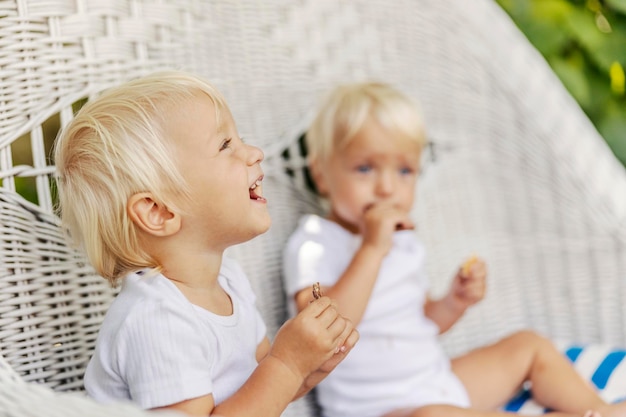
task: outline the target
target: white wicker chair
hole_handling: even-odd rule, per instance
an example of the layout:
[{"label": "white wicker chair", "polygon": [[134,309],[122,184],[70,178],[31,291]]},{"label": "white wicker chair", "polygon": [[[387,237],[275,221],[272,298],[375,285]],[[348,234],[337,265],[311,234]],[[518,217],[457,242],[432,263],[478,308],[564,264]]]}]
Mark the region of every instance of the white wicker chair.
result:
[{"label": "white wicker chair", "polygon": [[[339,81],[374,78],[394,84],[421,102],[433,146],[426,156],[415,215],[429,254],[429,271],[435,294],[442,292],[460,259],[476,251],[487,259],[490,269],[490,288],[486,299],[443,338],[449,353],[457,354],[526,326],[560,340],[626,345],[626,239],[626,175],[605,144],[533,48],[492,1],[362,0],[275,0],[260,2],[241,0],[88,0],[9,0],[0,3],[0,228],[0,353],[25,382],[0,377],[0,410],[9,416],[27,416],[28,391],[81,389],[81,378],[103,314],[114,293],[76,254],[66,248],[52,210],[51,177],[54,170],[49,159],[49,136],[70,120],[76,104],[117,83],[157,69],[179,68],[197,72],[214,82],[226,95],[242,135],[265,150],[266,192],[274,222],[270,232],[231,251],[247,270],[272,334],[285,318],[280,259],[284,243],[301,213],[320,210],[317,197],[304,187],[305,173],[297,139],[307,126],[320,94]],[[293,404],[284,415],[316,415],[310,397]],[[45,394],[49,410],[64,410],[66,394]],[[24,200],[24,183],[36,187],[35,204]],[[81,400],[82,415],[96,415],[99,406]],[[18,395],[5,395],[19,385]]]},{"label": "white wicker chair", "polygon": [[38,417],[42,416],[55,417],[118,417],[184,417],[182,413],[167,412],[163,411],[151,413],[140,409],[132,404],[121,404],[100,405],[80,393],[59,393],[44,385],[25,382],[0,356],[0,415],[7,417]]}]

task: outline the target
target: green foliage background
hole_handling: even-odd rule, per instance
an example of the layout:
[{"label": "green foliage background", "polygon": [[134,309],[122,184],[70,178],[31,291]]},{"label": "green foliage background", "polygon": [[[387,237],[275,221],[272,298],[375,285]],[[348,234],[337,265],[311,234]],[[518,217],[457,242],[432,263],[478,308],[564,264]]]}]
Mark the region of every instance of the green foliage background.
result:
[{"label": "green foliage background", "polygon": [[496,0],[509,15],[534,46],[538,49],[605,139],[619,160],[626,166],[626,106],[625,83],[626,55],[626,0]]}]

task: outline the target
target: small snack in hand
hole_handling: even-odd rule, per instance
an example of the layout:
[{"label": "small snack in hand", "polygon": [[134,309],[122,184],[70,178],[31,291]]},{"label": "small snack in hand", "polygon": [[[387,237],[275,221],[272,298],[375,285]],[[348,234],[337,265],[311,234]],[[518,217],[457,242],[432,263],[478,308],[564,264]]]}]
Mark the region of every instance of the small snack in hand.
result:
[{"label": "small snack in hand", "polygon": [[315,282],[317,283],[313,284],[312,291],[313,297],[316,299],[318,299],[322,297],[322,295],[319,282]]},{"label": "small snack in hand", "polygon": [[466,260],[462,266],[461,274],[464,276],[468,276],[470,273],[473,265],[478,259],[477,255],[473,255],[468,259]]}]

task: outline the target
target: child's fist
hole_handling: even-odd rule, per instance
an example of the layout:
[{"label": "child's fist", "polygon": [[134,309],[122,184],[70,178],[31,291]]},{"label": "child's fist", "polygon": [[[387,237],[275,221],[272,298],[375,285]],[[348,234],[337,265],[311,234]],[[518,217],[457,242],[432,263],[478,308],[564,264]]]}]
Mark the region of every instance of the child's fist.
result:
[{"label": "child's fist", "polygon": [[296,316],[285,323],[279,330],[269,354],[280,360],[304,380],[313,372],[317,370],[337,353],[350,348],[352,325],[349,321],[340,315],[334,305],[328,297],[322,297],[313,301]]},{"label": "child's fist", "polygon": [[389,203],[379,203],[377,204],[368,206],[365,211],[363,217],[363,223],[361,232],[363,236],[363,244],[375,248],[385,255],[388,253],[392,245],[392,237],[394,232],[400,230],[407,230],[414,229],[414,225],[407,212],[396,207]]},{"label": "child's fist", "polygon": [[460,267],[458,272],[453,281],[450,294],[457,308],[464,309],[478,302],[484,298],[486,287],[486,278],[487,272],[485,262],[480,258],[476,256],[472,256]]},{"label": "child's fist", "polygon": [[328,360],[322,364],[318,370],[325,373],[331,372],[346,356],[358,341],[359,335],[353,324],[349,319],[345,319],[347,324],[340,338],[343,342],[338,348],[335,355],[334,355]]},{"label": "child's fist", "polygon": [[346,319],[346,326],[339,339],[343,341],[332,356],[315,371],[310,374],[303,382],[301,386],[300,392],[304,393],[313,388],[331,372],[334,370],[337,365],[343,361],[357,342],[359,338],[359,334],[350,320]]}]

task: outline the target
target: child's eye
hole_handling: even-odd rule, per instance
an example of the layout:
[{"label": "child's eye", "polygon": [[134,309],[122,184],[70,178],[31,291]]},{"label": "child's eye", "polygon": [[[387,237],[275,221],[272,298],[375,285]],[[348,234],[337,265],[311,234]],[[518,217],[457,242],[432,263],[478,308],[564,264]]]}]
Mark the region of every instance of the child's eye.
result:
[{"label": "child's eye", "polygon": [[400,174],[404,176],[405,175],[410,175],[414,172],[412,168],[406,167],[402,167],[404,168],[400,168]]},{"label": "child's eye", "polygon": [[360,165],[355,169],[360,173],[365,173],[370,172],[372,168],[371,167],[370,165]]},{"label": "child's eye", "polygon": [[232,140],[232,138],[226,138],[222,143],[220,147],[220,151],[222,151],[227,149],[230,147]]}]

